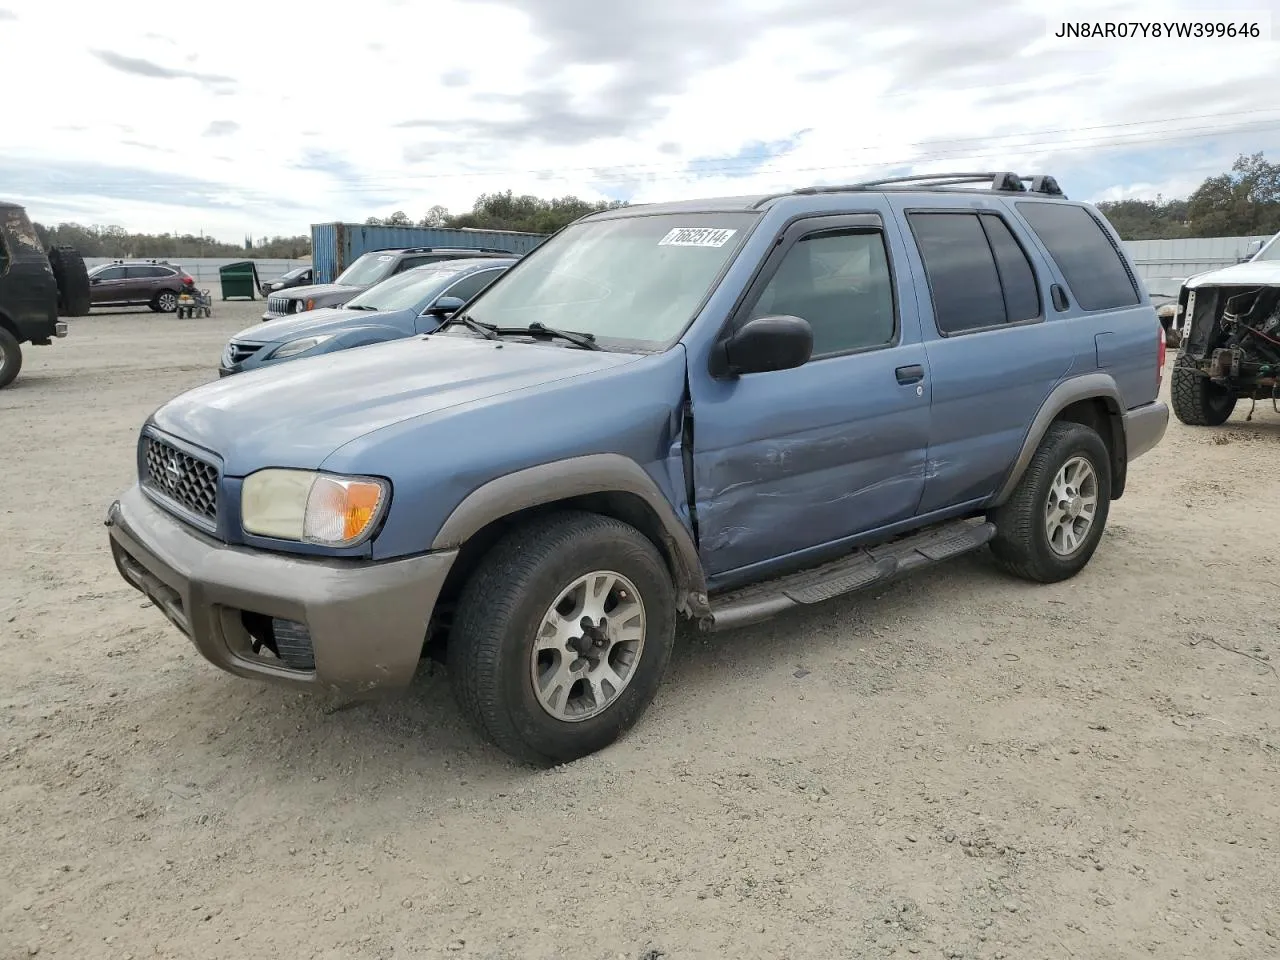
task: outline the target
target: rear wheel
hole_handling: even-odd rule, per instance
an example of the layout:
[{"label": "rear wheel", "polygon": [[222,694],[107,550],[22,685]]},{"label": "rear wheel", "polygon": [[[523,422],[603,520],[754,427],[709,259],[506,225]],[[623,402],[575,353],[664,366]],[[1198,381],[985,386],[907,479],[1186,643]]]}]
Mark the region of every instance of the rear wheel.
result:
[{"label": "rear wheel", "polygon": [[1231,391],[1213,382],[1179,356],[1175,362],[1171,377],[1170,390],[1173,412],[1181,423],[1197,426],[1219,426],[1229,419],[1237,403],[1237,398]]},{"label": "rear wheel", "polygon": [[6,387],[17,377],[22,365],[22,354],[19,342],[11,332],[0,326],[0,388]]},{"label": "rear wheel", "polygon": [[674,589],[667,567],[654,545],[633,527],[604,516],[566,511],[534,521],[509,535],[488,553],[464,589],[458,603],[449,638],[448,669],[457,700],[472,722],[502,749],[521,761],[543,765],[574,760],[607,747],[635,722],[653,698],[671,655],[675,629]]},{"label": "rear wheel", "polygon": [[1111,462],[1109,452],[1101,437],[1091,427],[1071,422],[1058,422],[1051,425],[1009,501],[991,516],[998,530],[990,548],[999,563],[1017,577],[1043,583],[1057,582],[1074,576],[1088,563],[1104,531],[1111,499]]},{"label": "rear wheel", "polygon": [[153,311],[165,313],[171,313],[177,311],[178,301],[178,296],[175,292],[166,290],[159,293],[155,296],[149,306]]}]

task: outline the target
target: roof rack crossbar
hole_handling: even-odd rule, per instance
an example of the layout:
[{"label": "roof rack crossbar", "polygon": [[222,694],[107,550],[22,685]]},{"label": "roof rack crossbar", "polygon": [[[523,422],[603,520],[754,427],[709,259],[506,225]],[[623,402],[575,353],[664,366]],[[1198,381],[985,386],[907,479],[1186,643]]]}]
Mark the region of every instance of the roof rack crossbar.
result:
[{"label": "roof rack crossbar", "polygon": [[990,172],[964,172],[925,174],[892,177],[841,185],[817,185],[796,189],[793,194],[808,195],[874,190],[884,187],[917,185],[923,188],[934,188],[987,182],[992,192],[1029,192],[1060,197],[1064,196],[1054,177],[1043,175],[1023,176],[1007,171]]}]

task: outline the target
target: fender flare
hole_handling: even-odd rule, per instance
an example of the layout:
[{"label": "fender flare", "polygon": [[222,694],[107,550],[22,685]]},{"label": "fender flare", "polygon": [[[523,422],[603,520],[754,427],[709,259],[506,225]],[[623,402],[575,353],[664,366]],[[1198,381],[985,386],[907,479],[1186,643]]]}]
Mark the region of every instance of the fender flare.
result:
[{"label": "fender flare", "polygon": [[1050,393],[1041,406],[1031,424],[1012,468],[991,503],[991,507],[998,507],[1007,501],[1020,481],[1050,426],[1069,406],[1082,401],[1100,399],[1106,403],[1112,423],[1112,436],[1115,441],[1112,452],[1113,482],[1113,500],[1123,491],[1128,459],[1124,419],[1125,407],[1119,390],[1113,378],[1107,373],[1092,372],[1061,381]]},{"label": "fender flare", "polygon": [[697,549],[692,536],[654,480],[633,460],[617,453],[587,455],[533,466],[490,480],[466,496],[451,512],[435,536],[430,549],[436,551],[456,549],[490,523],[524,510],[591,494],[616,493],[630,494],[642,500],[658,519],[664,543],[659,545],[672,563],[679,594],[678,605],[696,615],[708,609],[707,588]]}]

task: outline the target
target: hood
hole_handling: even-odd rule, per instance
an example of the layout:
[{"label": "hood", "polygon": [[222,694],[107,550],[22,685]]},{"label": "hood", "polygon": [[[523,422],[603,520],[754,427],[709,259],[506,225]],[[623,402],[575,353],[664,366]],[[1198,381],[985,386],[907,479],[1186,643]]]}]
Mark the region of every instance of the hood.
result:
[{"label": "hood", "polygon": [[331,284],[317,284],[300,286],[288,288],[283,294],[292,299],[328,298],[337,295],[353,296],[362,291],[365,287]]},{"label": "hood", "polygon": [[1251,261],[1194,276],[1185,281],[1185,286],[1192,289],[1206,285],[1238,285],[1242,286],[1261,285],[1280,285],[1280,261],[1270,260],[1266,261]]},{"label": "hood", "polygon": [[500,397],[500,402],[518,402],[520,391],[565,378],[605,375],[607,371],[642,359],[637,355],[584,350],[553,344],[530,344],[507,340],[500,342],[447,336],[412,338],[289,362],[214,381],[174,398],[151,416],[156,427],[222,456],[226,475],[235,477],[265,466],[314,468],[344,444],[392,424]]},{"label": "hood", "polygon": [[412,329],[413,309],[398,311],[375,311],[349,310],[342,307],[318,308],[318,309],[256,324],[237,333],[232,340],[243,343],[279,343],[307,336],[312,336],[366,324],[389,325],[401,326],[401,321],[408,317]]}]

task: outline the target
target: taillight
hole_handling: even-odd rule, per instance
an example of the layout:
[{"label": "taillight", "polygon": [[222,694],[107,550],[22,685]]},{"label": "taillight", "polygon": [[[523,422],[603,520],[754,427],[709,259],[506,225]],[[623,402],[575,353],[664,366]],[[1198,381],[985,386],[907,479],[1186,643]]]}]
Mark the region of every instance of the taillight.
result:
[{"label": "taillight", "polygon": [[1167,356],[1166,334],[1162,324],[1157,324],[1158,342],[1158,350],[1157,385],[1158,389],[1162,386],[1163,372],[1165,367]]}]

